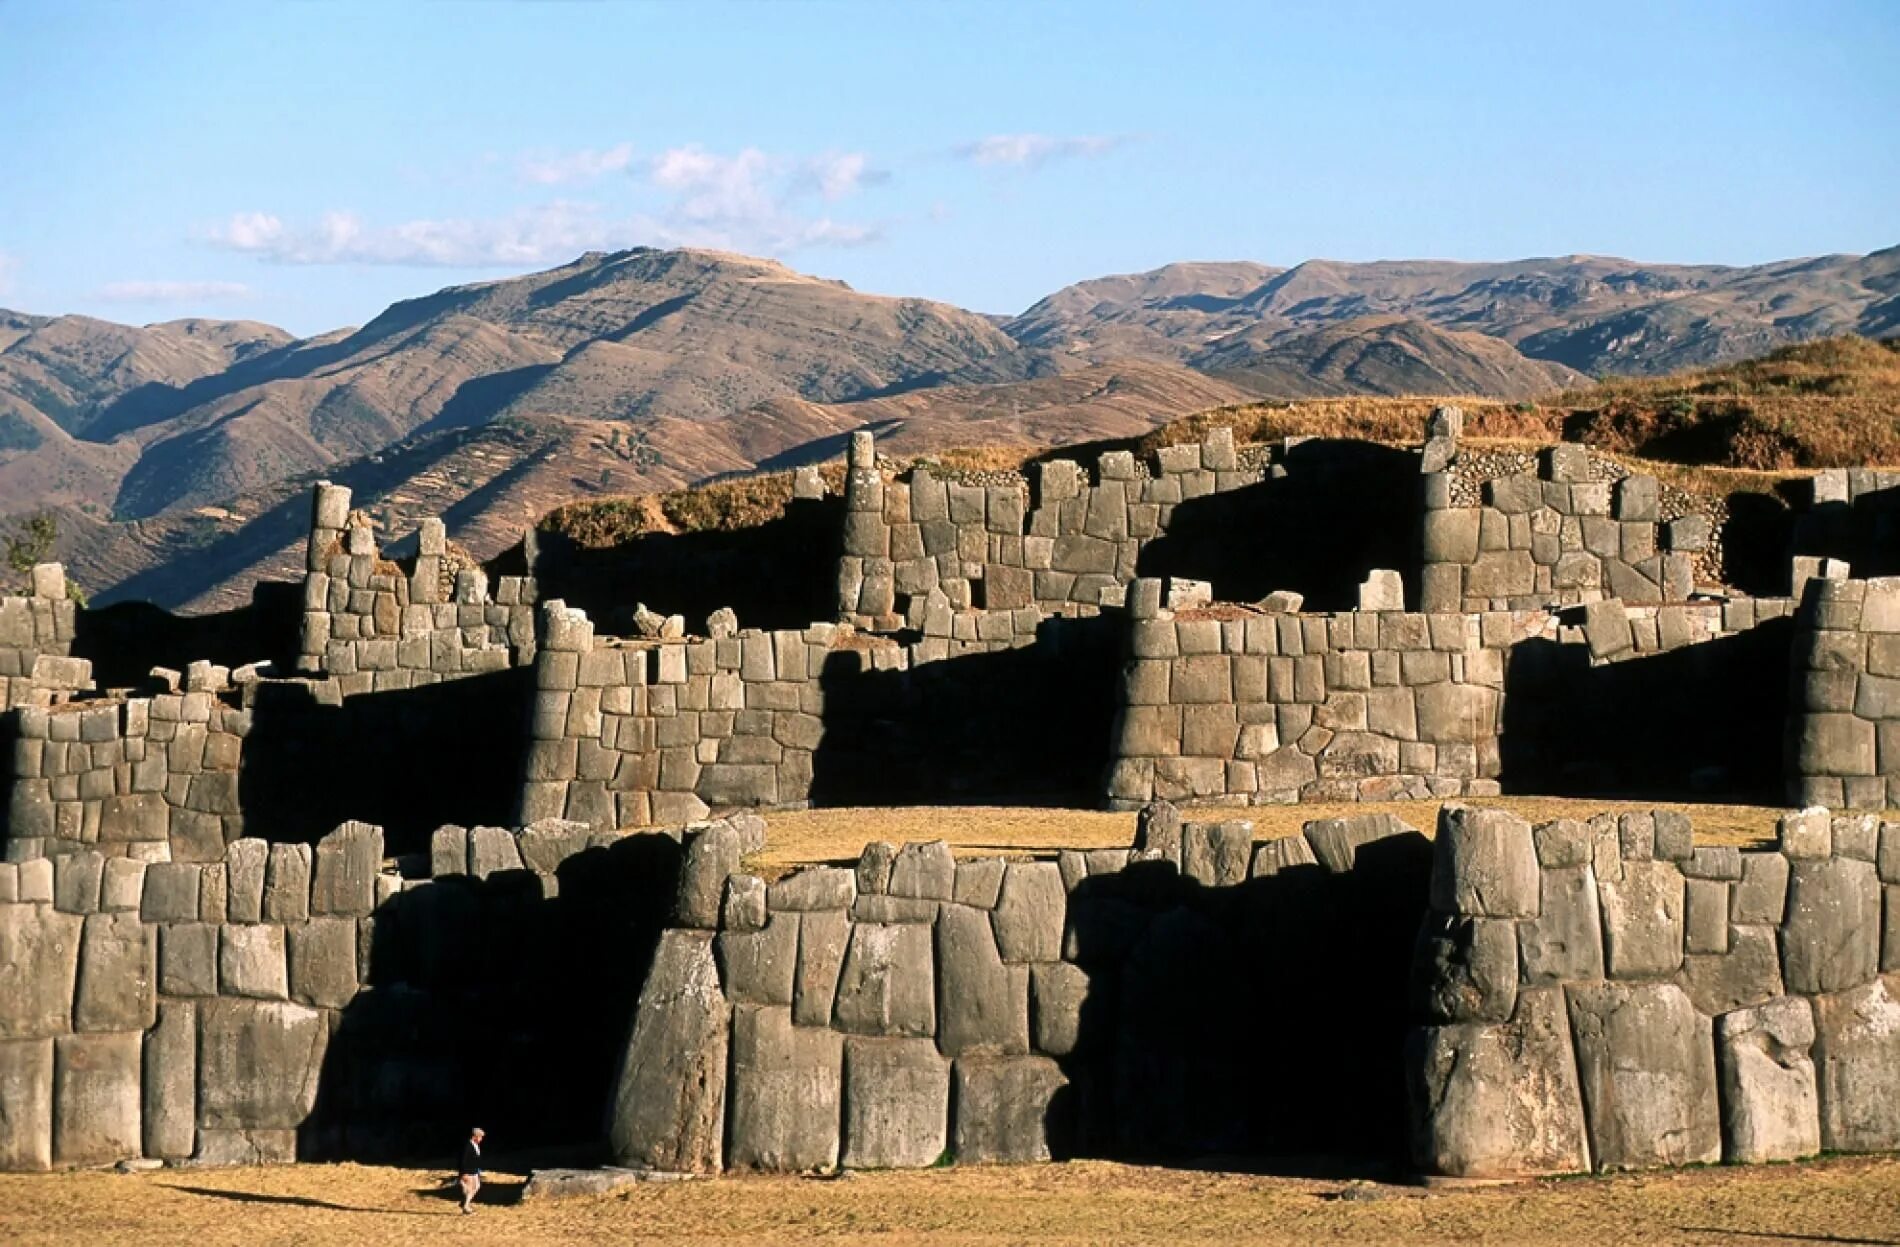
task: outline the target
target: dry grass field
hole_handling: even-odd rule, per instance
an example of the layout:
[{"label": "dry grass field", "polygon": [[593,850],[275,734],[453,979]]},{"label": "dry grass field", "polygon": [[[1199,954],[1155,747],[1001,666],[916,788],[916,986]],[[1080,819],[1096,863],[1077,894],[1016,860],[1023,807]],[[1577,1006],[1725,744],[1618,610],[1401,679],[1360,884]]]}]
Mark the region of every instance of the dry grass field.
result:
[{"label": "dry grass field", "polygon": [[1685,1171],[1445,1191],[1095,1163],[860,1174],[844,1180],[757,1177],[638,1187],[602,1197],[518,1204],[522,1176],[497,1172],[476,1217],[460,1217],[431,1172],[341,1165],[210,1171],[173,1170],[133,1176],[97,1172],[0,1176],[0,1239],[13,1247],[298,1244],[308,1247],[443,1243],[548,1244],[782,1244],[958,1245],[1143,1243],[1302,1244],[1506,1244],[1515,1245],[1900,1243],[1900,1158],[1833,1159],[1809,1165]]},{"label": "dry grass field", "polygon": [[[758,869],[774,873],[801,863],[854,861],[866,842],[948,841],[959,856],[1048,853],[1060,850],[1130,846],[1134,837],[1135,815],[1086,810],[1027,807],[933,807],[825,809],[769,813],[766,849],[751,862]],[[1685,811],[1693,821],[1697,843],[1763,847],[1773,843],[1776,821],[1784,811],[1768,807],[1513,796],[1470,800],[1467,804],[1508,808],[1536,824],[1560,818],[1586,818],[1599,812],[1667,808]],[[1295,835],[1310,820],[1388,812],[1429,835],[1435,831],[1440,800],[1379,803],[1309,804],[1201,811],[1188,817],[1250,819],[1259,840]]]}]

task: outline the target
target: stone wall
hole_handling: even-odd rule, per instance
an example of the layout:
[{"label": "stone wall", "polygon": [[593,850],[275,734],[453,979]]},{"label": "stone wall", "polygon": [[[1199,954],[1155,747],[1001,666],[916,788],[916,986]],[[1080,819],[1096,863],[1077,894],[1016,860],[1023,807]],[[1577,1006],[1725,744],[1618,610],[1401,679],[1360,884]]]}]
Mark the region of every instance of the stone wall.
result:
[{"label": "stone wall", "polygon": [[1424,1173],[1483,1178],[1703,1163],[1790,1160],[1820,1153],[1887,1151],[1900,1142],[1900,886],[1900,825],[1810,809],[1783,818],[1776,850],[1694,847],[1688,818],[1671,811],[1559,821],[1535,828],[1506,812],[1452,806],[1441,812],[1431,884],[1431,910],[1420,936],[1414,996],[1418,1020],[1407,1062],[1412,1085],[1415,1160]]},{"label": "stone wall", "polygon": [[1542,613],[1426,614],[1403,612],[1395,594],[1386,609],[1331,614],[1269,613],[1260,608],[1220,605],[1177,612],[1163,609],[1161,581],[1143,578],[1129,590],[1129,656],[1120,680],[1121,703],[1108,787],[1111,806],[1134,809],[1154,799],[1256,804],[1320,800],[1384,800],[1497,793],[1506,656],[1513,642],[1555,625]]},{"label": "stone wall", "polygon": [[1458,448],[1460,418],[1453,409],[1439,409],[1423,454],[1422,608],[1429,612],[1528,609],[1617,598],[1632,603],[1685,602],[1699,584],[1721,584],[1720,527],[1685,494],[1573,443],[1560,444],[1537,453]]},{"label": "stone wall", "polygon": [[1865,468],[1833,468],[1815,473],[1809,484],[1808,506],[1795,515],[1792,537],[1793,554],[1806,559],[1829,558],[1849,563],[1863,576],[1891,576],[1900,572],[1900,471]]},{"label": "stone wall", "polygon": [[244,835],[238,788],[240,755],[252,712],[229,703],[229,672],[206,663],[194,665],[181,686],[176,673],[165,672],[167,690],[150,696],[122,695],[15,710],[10,755],[0,772],[8,782],[4,843],[7,860],[19,861],[92,849],[108,857],[127,857],[142,861],[218,861],[224,856],[226,844]]},{"label": "stone wall", "polygon": [[298,671],[326,673],[336,679],[344,696],[405,688],[523,665],[533,659],[535,586],[530,578],[503,576],[491,598],[486,575],[478,565],[451,558],[442,520],[423,520],[417,534],[417,552],[410,571],[382,558],[368,516],[351,512],[348,488],[320,481],[313,494],[311,531],[308,540]]},{"label": "stone wall", "polygon": [[[473,1116],[529,1145],[538,1121],[569,1143],[594,1138],[626,1012],[645,967],[645,950],[666,911],[645,899],[658,881],[671,899],[679,833],[614,838],[558,822],[524,830],[441,828],[425,861],[386,862],[379,828],[351,822],[311,846],[240,838],[212,862],[148,862],[88,849],[0,866],[0,1171],[92,1166],[137,1159],[216,1164],[265,1163],[337,1156],[434,1156],[453,1146]],[[563,972],[573,938],[614,942],[615,965],[586,967],[587,993]],[[550,905],[588,921],[550,925]],[[762,828],[740,822],[741,843],[757,844]]]},{"label": "stone wall", "polygon": [[93,688],[90,663],[70,657],[76,631],[77,605],[68,595],[63,566],[45,563],[32,568],[32,594],[0,597],[0,712],[21,705],[49,705],[71,693]]},{"label": "stone wall", "polygon": [[1797,621],[1790,679],[1794,700],[1788,717],[1787,768],[1790,798],[1798,803],[1850,809],[1884,810],[1900,802],[1900,576],[1868,579],[1816,579],[1808,581]]},{"label": "stone wall", "polygon": [[1658,605],[1628,605],[1615,598],[1592,602],[1584,608],[1581,635],[1593,663],[1624,662],[1737,635],[1793,614],[1797,603],[1791,598],[1737,598]]},{"label": "stone wall", "polygon": [[[1203,442],[1163,448],[1150,465],[1121,450],[1100,456],[1094,479],[1074,460],[1053,460],[1037,465],[1035,489],[1021,473],[984,473],[960,480],[921,465],[893,478],[877,465],[870,433],[852,435],[838,601],[839,618],[870,630],[925,629],[932,611],[949,618],[972,610],[993,617],[1005,612],[1089,613],[1120,600],[1122,588],[1134,578],[1143,545],[1164,534],[1175,507],[1182,502],[1255,484],[1263,478],[1263,447],[1236,448],[1231,429],[1217,428]],[[997,643],[1035,631],[1020,620],[1009,626],[1002,620],[967,625]]]},{"label": "stone wall", "polygon": [[[1403,969],[1417,912],[1405,897],[1422,893],[1424,840],[1389,816],[1311,824],[1305,835],[1256,845],[1249,822],[1185,823],[1160,806],[1146,817],[1135,848],[1064,852],[1055,859],[954,859],[947,844],[867,845],[855,868],[811,867],[770,882],[741,870],[742,843],[720,828],[687,838],[674,928],[664,933],[627,1044],[609,1129],[615,1163],[677,1171],[921,1168],[943,1163],[1029,1162],[1074,1155],[1177,1156],[1268,1147],[1274,1139],[1329,1145],[1327,1122],[1292,1111],[1307,1097],[1258,1071],[1304,1051],[1304,1069],[1363,1144],[1382,1135],[1379,1109],[1360,1110],[1358,1091],[1399,1099],[1397,1080],[1366,1068],[1388,1028],[1378,1022],[1377,954],[1323,987],[1263,958],[1298,926],[1342,948],[1354,939],[1329,923],[1351,923]],[[1318,952],[1292,960],[1332,978],[1338,967]],[[1244,1039],[1221,1030],[1245,1019],[1253,1026]],[[1364,887],[1382,877],[1395,891]],[[1239,963],[1262,957],[1249,976]]]}]

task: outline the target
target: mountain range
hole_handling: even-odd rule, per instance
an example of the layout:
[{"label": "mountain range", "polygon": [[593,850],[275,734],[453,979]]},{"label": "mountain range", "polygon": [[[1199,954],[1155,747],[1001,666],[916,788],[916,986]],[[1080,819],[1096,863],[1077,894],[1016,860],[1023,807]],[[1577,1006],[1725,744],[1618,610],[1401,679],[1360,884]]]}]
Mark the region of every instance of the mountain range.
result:
[{"label": "mountain range", "polygon": [[0,518],[51,508],[62,517],[62,555],[102,601],[132,596],[196,610],[237,603],[260,576],[291,571],[303,520],[298,498],[318,475],[346,481],[393,534],[434,513],[480,558],[496,554],[553,505],[587,493],[652,492],[730,473],[830,457],[851,430],[870,426],[899,454],[978,444],[1046,444],[1133,435],[1188,412],[1264,398],[1423,394],[1520,399],[1587,386],[1595,374],[1649,375],[1755,355],[1790,342],[1848,332],[1878,337],[1900,331],[1900,249],[1739,267],[1651,265],[1585,255],[1509,262],[1187,263],[1066,286],[1013,318],[987,316],[929,300],[868,295],[767,261],[713,251],[640,249],[586,255],[548,272],[453,288],[393,305],[365,326],[302,339],[255,322],[177,321],[137,328],[75,316],[45,317],[0,311]]}]

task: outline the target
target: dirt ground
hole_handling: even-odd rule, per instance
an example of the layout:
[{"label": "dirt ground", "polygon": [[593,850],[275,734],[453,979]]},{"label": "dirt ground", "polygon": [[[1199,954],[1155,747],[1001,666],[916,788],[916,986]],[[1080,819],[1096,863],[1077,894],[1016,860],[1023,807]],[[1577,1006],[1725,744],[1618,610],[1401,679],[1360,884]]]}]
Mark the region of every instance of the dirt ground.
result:
[{"label": "dirt ground", "polygon": [[[827,809],[768,813],[767,847],[753,862],[766,871],[807,862],[852,862],[866,842],[883,839],[895,843],[946,839],[961,857],[1126,846],[1132,843],[1136,816],[1088,810],[1023,807],[937,807]],[[1677,809],[1691,816],[1697,843],[1765,847],[1773,844],[1780,808],[1514,796],[1467,800],[1466,804],[1505,807],[1536,823],[1567,817],[1584,818],[1603,811]],[[1379,803],[1309,804],[1206,811],[1188,816],[1250,818],[1258,840],[1297,834],[1305,823],[1322,818],[1389,812],[1429,835],[1435,830],[1440,800]]]},{"label": "dirt ground", "polygon": [[339,1165],[209,1171],[173,1170],[130,1176],[99,1172],[0,1176],[0,1240],[16,1247],[61,1244],[217,1247],[292,1243],[316,1247],[450,1243],[561,1244],[632,1243],[954,1245],[1144,1243],[1302,1244],[1337,1243],[1558,1245],[1768,1243],[1900,1244],[1900,1158],[1839,1158],[1810,1165],[1698,1170],[1460,1190],[1434,1190],[1081,1162],[1057,1165],[862,1174],[831,1181],[790,1177],[736,1178],[639,1187],[605,1196],[552,1203],[517,1203],[522,1176],[496,1173],[474,1218],[459,1217],[433,1172]]}]

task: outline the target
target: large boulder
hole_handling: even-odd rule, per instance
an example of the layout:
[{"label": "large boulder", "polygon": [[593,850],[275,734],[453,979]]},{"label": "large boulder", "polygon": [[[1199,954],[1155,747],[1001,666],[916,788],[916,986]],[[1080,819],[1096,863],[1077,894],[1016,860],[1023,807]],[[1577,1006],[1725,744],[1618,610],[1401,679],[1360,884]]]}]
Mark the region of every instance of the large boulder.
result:
[{"label": "large boulder", "polygon": [[49,904],[0,903],[0,1039],[46,1038],[70,1031],[83,923],[82,917],[57,911]]},{"label": "large boulder", "polygon": [[845,1041],[844,1064],[843,1164],[850,1168],[881,1169],[928,1167],[940,1161],[948,1144],[950,1065],[930,1039],[878,1038],[854,1036]]},{"label": "large boulder", "polygon": [[718,927],[727,877],[740,869],[742,847],[739,832],[721,821],[687,837],[679,875],[674,919],[679,925],[711,930]]},{"label": "large boulder", "polygon": [[1012,861],[1007,865],[998,902],[991,916],[997,949],[1006,963],[1051,961],[1060,959],[1067,897],[1060,869],[1055,863],[1044,861]]},{"label": "large boulder", "polygon": [[94,913],[85,919],[74,1011],[74,1029],[84,1031],[138,1031],[150,1027],[156,1019],[157,956],[157,927],[143,923],[136,912]]},{"label": "large boulder", "polygon": [[310,909],[313,914],[355,917],[369,916],[375,905],[375,883],[383,855],[382,828],[358,822],[346,822],[322,838],[315,847]]},{"label": "large boulder", "polygon": [[1818,996],[1814,1001],[1816,1020],[1815,1063],[1819,1090],[1822,1146],[1831,1151],[1858,1152],[1886,1151],[1900,1148],[1900,1002],[1895,996],[1900,980],[1888,977],[1849,991]]},{"label": "large boulder", "polygon": [[609,1133],[611,1151],[616,1163],[676,1172],[717,1172],[721,1168],[726,1104],[728,1037],[731,1008],[721,989],[709,932],[673,929],[663,933],[641,994],[618,1078]]},{"label": "large boulder", "polygon": [[1606,965],[1610,975],[1619,980],[1673,975],[1681,966],[1684,954],[1685,880],[1672,861],[1623,861],[1620,878],[1599,878],[1598,886],[1605,936]]},{"label": "large boulder", "polygon": [[212,1129],[293,1130],[306,1120],[314,1104],[328,1038],[328,1024],[323,1012],[294,1003],[225,997],[199,1004],[199,1125]]},{"label": "large boulder", "polygon": [[53,1039],[0,1039],[0,1172],[46,1170],[52,1165],[54,1057]]},{"label": "large boulder", "polygon": [[886,924],[862,922],[853,924],[833,1007],[833,1024],[841,1031],[859,1035],[927,1037],[936,1033],[936,990],[930,927],[911,923]]},{"label": "large boulder", "polygon": [[1792,861],[1787,911],[1782,927],[1783,978],[1790,992],[1806,994],[1838,992],[1867,984],[1878,973],[1881,936],[1882,892],[1874,863],[1842,857]]},{"label": "large boulder", "polygon": [[68,1035],[55,1040],[53,1143],[53,1162],[63,1166],[93,1166],[138,1157],[141,1149],[141,1034],[133,1033]]},{"label": "large boulder", "polygon": [[732,1003],[792,1006],[800,943],[800,915],[796,913],[772,914],[762,929],[748,931],[726,930],[717,935],[715,944],[725,993]]},{"label": "large boulder", "polygon": [[733,1014],[728,1165],[735,1168],[790,1172],[835,1168],[839,1157],[843,1037],[830,1029],[794,1027],[789,1007],[739,1005]]},{"label": "large boulder", "polygon": [[1542,868],[1540,916],[1516,924],[1523,981],[1532,985],[1549,985],[1572,981],[1589,981],[1603,977],[1604,961],[1597,884],[1593,868],[1587,863]]},{"label": "large boulder", "polygon": [[1809,1053],[1816,1035],[1810,1003],[1798,997],[1783,996],[1756,1006],[1727,1013],[1716,1021],[1717,1053],[1721,1080],[1725,1158],[1732,1163],[1754,1163],[1800,1159],[1817,1153],[1821,1142],[1815,1067]]},{"label": "large boulder", "polygon": [[953,1150],[958,1163],[1029,1163],[1051,1159],[1051,1107],[1067,1081],[1056,1062],[1044,1056],[998,1057],[964,1056],[955,1061],[955,1116]]},{"label": "large boulder", "polygon": [[1596,1169],[1607,1170],[1717,1162],[1722,1155],[1711,1022],[1696,1011],[1682,989],[1667,983],[1597,983],[1566,988],[1577,1062]]},{"label": "large boulder", "polygon": [[1026,1053],[1028,1049],[1028,966],[1004,964],[991,931],[990,912],[964,905],[945,904],[936,927],[938,977],[937,1038],[944,1054],[957,1057],[968,1053]]},{"label": "large boulder", "polygon": [[1425,1172],[1457,1177],[1504,1177],[1584,1171],[1591,1167],[1581,1098],[1562,992],[1554,988],[1527,988],[1519,993],[1516,1014],[1504,1024],[1471,1023],[1418,1029],[1410,1039],[1407,1066],[1410,1076],[1414,1160]]},{"label": "large boulder", "polygon": [[176,1160],[192,1156],[195,1149],[197,1116],[197,1058],[198,1028],[196,1003],[191,1001],[165,1001],[159,1007],[158,1024],[144,1037],[142,1130],[144,1156]]},{"label": "large boulder", "polygon": [[1509,1021],[1516,1005],[1519,977],[1517,924],[1509,919],[1472,918],[1430,913],[1426,917],[1416,946],[1413,979],[1419,990],[1419,1009],[1433,1022]]},{"label": "large boulder", "polygon": [[1538,864],[1530,824],[1504,811],[1449,804],[1441,809],[1431,882],[1431,906],[1442,913],[1489,917],[1533,917],[1538,916],[1540,885]]},{"label": "large boulder", "polygon": [[[840,976],[852,925],[849,915],[840,910],[809,910],[799,915],[799,930],[793,1004],[793,1023],[802,1026],[825,1026],[831,1023]],[[932,994],[932,986],[922,987],[922,994],[927,1000]]]}]

